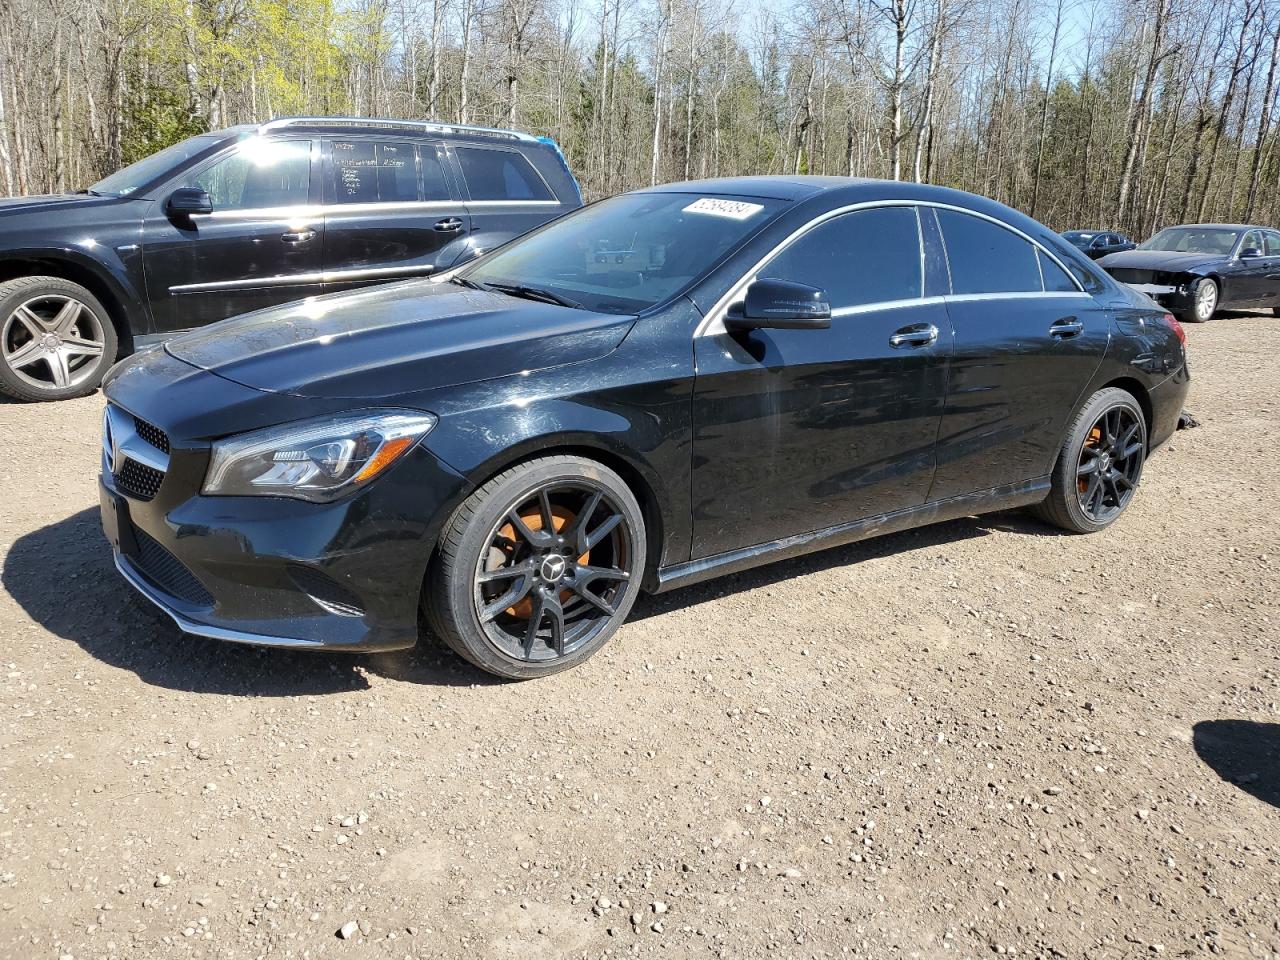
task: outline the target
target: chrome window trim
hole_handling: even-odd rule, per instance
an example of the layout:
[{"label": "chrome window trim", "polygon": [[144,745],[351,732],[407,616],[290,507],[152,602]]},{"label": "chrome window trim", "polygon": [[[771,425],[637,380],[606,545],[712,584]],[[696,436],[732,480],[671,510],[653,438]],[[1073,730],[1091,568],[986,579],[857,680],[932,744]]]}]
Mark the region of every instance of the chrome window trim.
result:
[{"label": "chrome window trim", "polygon": [[434,264],[414,264],[402,266],[322,271],[206,282],[171,286],[168,291],[172,295],[236,289],[250,289],[263,287],[319,284],[354,280],[388,278],[399,276],[411,277],[420,274],[430,274]]},{"label": "chrome window trim", "polygon": [[[758,278],[759,271],[783,249],[814,228],[836,217],[859,211],[884,207],[909,206],[949,210],[983,219],[1011,232],[1041,251],[1063,269],[1077,288],[1076,292],[1026,291],[985,294],[946,295],[940,298],[918,298],[905,301],[889,301],[896,306],[920,304],[937,300],[962,302],[967,300],[1080,297],[1089,298],[1082,284],[1055,253],[1023,231],[995,217],[957,205],[925,200],[899,199],[867,201],[843,206],[823,213],[799,227],[760,258],[752,268],[719,298],[695,330],[693,337],[717,336],[727,332],[723,322],[728,309],[742,299],[746,286]],[[832,317],[847,315],[841,311],[867,312],[884,308],[881,302],[849,308],[839,308],[832,313]],[[923,230],[921,224],[920,241],[923,255]],[[948,277],[950,282],[949,254],[947,260]],[[945,233],[943,243],[945,254]]]},{"label": "chrome window trim", "polygon": [[517,200],[473,201],[455,200],[376,202],[345,204],[311,204],[264,208],[252,208],[215,211],[209,214],[197,214],[194,219],[237,220],[259,220],[263,219],[301,221],[318,219],[327,215],[350,212],[357,213],[369,213],[460,208],[483,206],[528,206],[541,207],[562,205],[559,200]]}]

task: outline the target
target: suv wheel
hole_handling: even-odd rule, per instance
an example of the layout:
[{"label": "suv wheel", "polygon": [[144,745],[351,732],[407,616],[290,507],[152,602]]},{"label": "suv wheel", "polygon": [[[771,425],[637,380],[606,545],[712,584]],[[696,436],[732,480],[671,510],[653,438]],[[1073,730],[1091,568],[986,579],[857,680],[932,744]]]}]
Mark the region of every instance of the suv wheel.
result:
[{"label": "suv wheel", "polygon": [[423,592],[424,611],[433,630],[460,655],[487,672],[511,679],[540,677],[580,664],[601,648],[623,622],[638,594],[646,555],[645,529],[639,504],[623,480],[613,471],[595,461],[573,456],[549,456],[519,464],[488,481],[459,506],[446,526]]},{"label": "suv wheel", "polygon": [[114,327],[104,306],[86,288],[58,277],[20,277],[0,284],[0,393],[21,401],[51,401],[83,396],[95,391],[116,355],[118,342]]}]

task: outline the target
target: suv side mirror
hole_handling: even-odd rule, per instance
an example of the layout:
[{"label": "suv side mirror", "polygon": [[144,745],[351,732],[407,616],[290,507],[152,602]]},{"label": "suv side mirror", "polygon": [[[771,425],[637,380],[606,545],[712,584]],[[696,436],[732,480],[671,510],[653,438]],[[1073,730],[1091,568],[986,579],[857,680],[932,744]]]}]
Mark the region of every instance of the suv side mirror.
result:
[{"label": "suv side mirror", "polygon": [[756,280],[748,286],[741,307],[731,311],[724,319],[726,328],[732,331],[766,328],[787,329],[825,329],[830,327],[831,311],[826,292],[818,288],[792,281],[766,278]]},{"label": "suv side mirror", "polygon": [[1239,259],[1259,258],[1259,257],[1263,256],[1262,250],[1256,247],[1246,247],[1239,252]]},{"label": "suv side mirror", "polygon": [[200,214],[209,214],[213,212],[212,200],[207,192],[199,188],[179,188],[170,195],[166,202],[166,211],[170,216],[179,217],[187,217]]}]

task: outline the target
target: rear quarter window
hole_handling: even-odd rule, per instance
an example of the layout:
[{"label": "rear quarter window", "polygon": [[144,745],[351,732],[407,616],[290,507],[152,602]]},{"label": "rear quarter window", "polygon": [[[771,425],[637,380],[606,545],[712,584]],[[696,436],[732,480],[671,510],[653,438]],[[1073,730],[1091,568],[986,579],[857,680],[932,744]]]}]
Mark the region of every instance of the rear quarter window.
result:
[{"label": "rear quarter window", "polygon": [[456,153],[471,199],[479,201],[542,201],[555,199],[548,187],[526,158],[518,152],[506,150],[474,147],[456,147]]}]

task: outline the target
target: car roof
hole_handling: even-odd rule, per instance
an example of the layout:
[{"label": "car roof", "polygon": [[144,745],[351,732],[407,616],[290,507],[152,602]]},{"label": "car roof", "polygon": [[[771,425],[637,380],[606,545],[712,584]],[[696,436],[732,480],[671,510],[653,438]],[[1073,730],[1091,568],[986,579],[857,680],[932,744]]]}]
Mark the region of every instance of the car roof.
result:
[{"label": "car roof", "polygon": [[261,124],[243,124],[227,128],[218,133],[239,136],[247,133],[268,134],[284,130],[312,133],[330,133],[334,132],[404,134],[438,137],[455,137],[491,142],[495,141],[518,142],[530,145],[538,145],[543,142],[533,135],[523,131],[434,121],[367,117],[290,116],[274,118]]},{"label": "car roof", "polygon": [[1161,229],[1189,228],[1202,229],[1216,229],[1240,231],[1251,230],[1261,230],[1276,229],[1261,225],[1253,224],[1203,223],[1191,223],[1187,224],[1173,224]]}]

